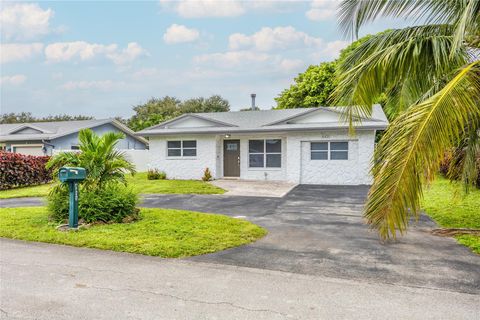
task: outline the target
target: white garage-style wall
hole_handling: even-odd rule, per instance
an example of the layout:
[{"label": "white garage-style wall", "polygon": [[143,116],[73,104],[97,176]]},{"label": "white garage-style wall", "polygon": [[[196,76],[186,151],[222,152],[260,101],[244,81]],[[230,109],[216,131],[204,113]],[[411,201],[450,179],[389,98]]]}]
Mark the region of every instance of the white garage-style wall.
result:
[{"label": "white garage-style wall", "polygon": [[[289,171],[289,179],[305,184],[347,185],[371,184],[372,180],[370,173],[371,159],[374,149],[374,145],[375,133],[373,129],[368,131],[358,131],[354,137],[349,136],[347,132],[328,132],[318,135],[311,135],[295,136],[289,137],[289,147],[295,151],[288,155],[298,167]],[[312,159],[311,154],[311,142],[348,142],[348,159],[344,160],[337,160],[333,159],[319,160]]]}]

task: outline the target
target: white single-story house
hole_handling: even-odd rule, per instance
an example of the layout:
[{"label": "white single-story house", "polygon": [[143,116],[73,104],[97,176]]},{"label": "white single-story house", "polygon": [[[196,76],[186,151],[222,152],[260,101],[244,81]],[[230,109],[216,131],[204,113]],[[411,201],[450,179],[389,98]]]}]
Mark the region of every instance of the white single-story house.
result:
[{"label": "white single-story house", "polygon": [[150,157],[150,167],[166,171],[168,178],[187,179],[200,179],[208,166],[214,178],[230,178],[285,181],[306,184],[355,185],[371,183],[370,168],[375,145],[375,131],[387,129],[388,121],[380,105],[374,105],[371,117],[363,118],[356,126],[355,136],[349,135],[348,124],[341,120],[342,108],[324,107],[301,109],[269,110],[186,114],[136,133],[149,139]]},{"label": "white single-story house", "polygon": [[0,124],[0,148],[5,151],[31,155],[51,155],[56,150],[77,150],[79,147],[78,135],[80,130],[89,128],[100,136],[108,132],[121,132],[125,134],[125,138],[120,140],[117,145],[117,149],[132,150],[143,150],[147,148],[148,142],[143,138],[135,135],[134,131],[115,119],[94,119],[90,120],[63,121],[5,124]]}]

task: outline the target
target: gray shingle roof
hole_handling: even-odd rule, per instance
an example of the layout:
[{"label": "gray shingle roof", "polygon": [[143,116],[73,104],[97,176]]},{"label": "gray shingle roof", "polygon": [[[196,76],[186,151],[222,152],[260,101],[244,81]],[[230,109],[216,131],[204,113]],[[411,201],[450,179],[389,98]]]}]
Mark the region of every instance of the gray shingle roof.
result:
[{"label": "gray shingle roof", "polygon": [[[0,141],[14,141],[45,140],[50,140],[73,133],[80,131],[82,129],[96,127],[105,124],[110,123],[114,125],[125,133],[135,137],[138,139],[140,138],[132,131],[125,126],[114,119],[94,119],[90,120],[63,121],[49,122],[20,123],[12,124],[0,124]],[[17,130],[21,130],[23,128],[32,128],[41,132],[36,133],[14,134]],[[146,143],[148,142],[142,139],[140,141]]]},{"label": "gray shingle roof", "polygon": [[[317,111],[322,110],[327,112],[342,113],[340,108],[325,107],[315,108],[287,109],[277,110],[244,111],[230,112],[204,113],[198,113],[183,115],[174,119],[137,132],[137,134],[144,136],[167,134],[190,133],[212,133],[235,132],[267,132],[297,130],[331,129],[344,128],[348,128],[348,124],[339,122],[303,123],[288,123],[288,120]],[[371,117],[362,119],[361,123],[356,126],[359,128],[384,129],[389,124],[380,105],[374,105]],[[169,125],[180,119],[190,116],[213,121],[218,124],[210,127],[184,128],[177,128],[169,127]]]}]

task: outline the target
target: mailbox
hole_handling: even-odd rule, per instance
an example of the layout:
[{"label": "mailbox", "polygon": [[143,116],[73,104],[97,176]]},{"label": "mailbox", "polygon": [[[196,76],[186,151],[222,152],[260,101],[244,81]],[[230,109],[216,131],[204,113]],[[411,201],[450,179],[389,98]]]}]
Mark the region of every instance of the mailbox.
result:
[{"label": "mailbox", "polygon": [[86,171],[84,168],[76,167],[63,167],[59,169],[59,180],[62,182],[77,182],[85,180],[86,176]]},{"label": "mailbox", "polygon": [[69,227],[74,229],[78,228],[78,183],[86,179],[86,172],[85,168],[77,167],[63,167],[59,169],[58,177],[60,181],[64,183],[68,183],[69,191]]}]

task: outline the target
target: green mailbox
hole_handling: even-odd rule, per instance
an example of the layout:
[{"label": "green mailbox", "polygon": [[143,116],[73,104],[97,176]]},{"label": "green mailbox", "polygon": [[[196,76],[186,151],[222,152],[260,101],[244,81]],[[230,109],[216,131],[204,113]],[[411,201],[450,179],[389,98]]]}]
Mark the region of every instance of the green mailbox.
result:
[{"label": "green mailbox", "polygon": [[69,191],[69,228],[78,228],[78,182],[85,180],[86,176],[86,172],[85,168],[77,167],[63,167],[59,169],[58,177],[60,181],[64,183],[68,183]]},{"label": "green mailbox", "polygon": [[79,181],[83,181],[86,177],[86,171],[84,168],[78,167],[63,167],[59,169],[59,180],[62,182]]}]

